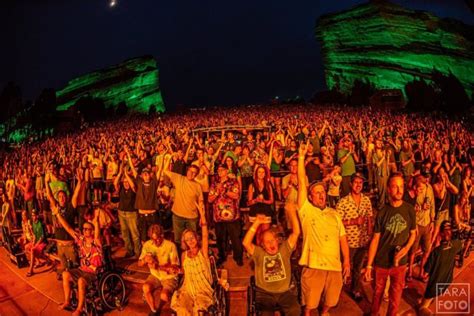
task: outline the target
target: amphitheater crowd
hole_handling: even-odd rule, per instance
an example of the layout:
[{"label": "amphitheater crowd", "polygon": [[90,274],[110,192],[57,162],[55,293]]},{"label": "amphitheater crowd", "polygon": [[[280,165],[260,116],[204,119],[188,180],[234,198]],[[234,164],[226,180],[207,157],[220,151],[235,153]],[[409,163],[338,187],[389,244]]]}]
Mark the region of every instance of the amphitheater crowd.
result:
[{"label": "amphitheater crowd", "polygon": [[[121,238],[127,251],[126,257],[134,257],[141,265],[150,267],[150,275],[142,289],[151,314],[158,314],[167,301],[178,315],[196,315],[213,304],[210,267],[211,241],[215,241],[217,267],[226,262],[230,249],[237,265],[242,266],[246,255],[254,261],[257,310],[269,312],[279,308],[287,315],[308,315],[317,308],[325,316],[337,304],[344,284],[356,302],[364,299],[360,282],[375,280],[371,314],[377,315],[383,300],[388,300],[388,315],[396,315],[406,281],[419,278],[428,285],[418,308],[427,309],[436,295],[436,283],[451,283],[455,264],[462,265],[463,258],[469,255],[472,226],[471,209],[473,198],[474,137],[464,122],[431,115],[395,113],[367,108],[323,107],[311,105],[254,106],[193,110],[186,114],[128,118],[95,124],[70,135],[53,137],[1,154],[0,187],[3,239],[16,227],[24,231],[18,242],[31,254],[28,276],[33,276],[38,265],[50,264],[47,245],[54,241],[61,263],[56,272],[63,281],[65,300],[61,308],[69,308],[70,283],[78,282],[79,302],[74,314],[80,314],[87,284],[93,282],[96,272],[103,264],[103,256]],[[179,275],[185,275],[182,284],[178,283]],[[172,233],[169,239],[164,238],[166,232]],[[159,300],[153,293],[159,290]]]}]

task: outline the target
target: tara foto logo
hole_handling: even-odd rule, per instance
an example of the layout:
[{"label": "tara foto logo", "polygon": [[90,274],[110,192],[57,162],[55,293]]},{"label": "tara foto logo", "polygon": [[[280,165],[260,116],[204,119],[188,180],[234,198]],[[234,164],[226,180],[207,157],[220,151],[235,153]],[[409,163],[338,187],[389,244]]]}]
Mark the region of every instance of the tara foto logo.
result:
[{"label": "tara foto logo", "polygon": [[470,314],[470,283],[436,283],[436,292],[438,295],[436,298],[436,314],[448,314],[452,315],[465,314]]}]

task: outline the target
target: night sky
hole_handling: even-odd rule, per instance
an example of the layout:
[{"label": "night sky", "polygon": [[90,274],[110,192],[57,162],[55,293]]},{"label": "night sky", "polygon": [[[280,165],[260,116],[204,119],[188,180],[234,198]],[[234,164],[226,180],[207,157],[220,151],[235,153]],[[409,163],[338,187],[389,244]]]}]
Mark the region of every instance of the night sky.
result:
[{"label": "night sky", "polygon": [[[167,107],[172,107],[176,104],[195,105],[211,105],[265,102],[277,95],[284,97],[302,96],[308,98],[316,91],[325,89],[320,47],[314,36],[315,20],[322,14],[344,10],[366,1],[335,0],[331,1],[284,1],[274,0],[206,1],[117,0],[116,7],[109,7],[110,0],[0,0],[0,28],[2,33],[0,55],[0,90],[11,80],[20,85],[25,100],[36,98],[42,89],[48,87],[59,89],[76,76],[115,64],[132,57],[152,55],[157,59],[164,102]],[[440,17],[452,17],[474,25],[474,15],[463,0],[415,1],[394,1],[409,8],[429,11]]]}]

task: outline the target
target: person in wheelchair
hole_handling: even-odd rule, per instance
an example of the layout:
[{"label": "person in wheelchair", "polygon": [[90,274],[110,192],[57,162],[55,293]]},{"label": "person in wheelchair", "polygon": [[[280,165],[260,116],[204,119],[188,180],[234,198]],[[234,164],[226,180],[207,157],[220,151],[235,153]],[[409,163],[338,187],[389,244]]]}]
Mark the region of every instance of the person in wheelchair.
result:
[{"label": "person in wheelchair", "polygon": [[291,255],[295,248],[300,234],[300,228],[296,213],[296,208],[294,207],[288,210],[291,222],[292,232],[288,238],[283,243],[279,244],[277,234],[271,229],[267,230],[262,233],[262,243],[260,247],[253,243],[254,236],[259,226],[265,222],[265,215],[257,215],[256,220],[250,228],[244,238],[243,245],[252,258],[255,264],[255,274],[256,286],[255,301],[256,309],[261,311],[265,315],[273,315],[275,309],[281,309],[285,316],[299,316],[301,313],[301,307],[298,301],[297,288],[290,286],[292,277],[291,268]]},{"label": "person in wheelchair", "polygon": [[[159,314],[164,303],[169,301],[171,296],[178,286],[178,272],[180,271],[178,254],[176,246],[173,242],[164,239],[162,227],[158,224],[154,224],[149,227],[147,234],[150,239],[143,244],[141,255],[140,254],[138,265],[141,266],[147,265],[151,273],[143,286],[143,290],[144,298],[151,310],[150,315],[159,315]],[[159,302],[156,306],[153,293],[155,289],[161,289]]]},{"label": "person in wheelchair", "polygon": [[83,223],[83,234],[79,234],[70,227],[56,207],[53,212],[60,224],[73,239],[78,247],[80,259],[80,267],[68,270],[62,272],[63,287],[65,298],[64,303],[60,305],[59,309],[66,309],[70,307],[71,291],[71,283],[77,283],[78,291],[78,303],[73,315],[80,315],[83,309],[86,295],[87,286],[97,281],[97,271],[103,264],[102,243],[100,237],[100,231],[98,223],[98,212],[95,213],[93,223],[87,222]]},{"label": "person in wheelchair", "polygon": [[470,245],[471,247],[473,233],[471,225],[470,226],[471,205],[469,202],[469,198],[466,193],[463,193],[458,200],[454,208],[454,223],[459,232],[464,238],[459,239],[466,239],[466,242],[464,243],[464,247],[461,260],[468,257],[469,253]]},{"label": "person in wheelchair", "polygon": [[176,312],[178,316],[199,315],[199,312],[206,311],[214,302],[209,254],[208,247],[208,229],[203,205],[198,205],[198,209],[200,214],[200,222],[202,230],[202,239],[200,245],[197,233],[191,229],[187,229],[183,232],[181,240],[181,247],[183,251],[181,260],[184,273],[184,281],[180,289],[175,292],[172,298],[171,307]]}]

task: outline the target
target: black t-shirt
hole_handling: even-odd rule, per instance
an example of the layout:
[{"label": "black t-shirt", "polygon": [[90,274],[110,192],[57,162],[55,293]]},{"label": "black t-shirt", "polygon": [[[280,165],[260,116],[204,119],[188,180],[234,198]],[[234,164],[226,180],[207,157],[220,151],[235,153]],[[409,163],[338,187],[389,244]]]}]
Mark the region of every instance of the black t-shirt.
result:
[{"label": "black t-shirt", "polygon": [[[416,229],[416,216],[413,206],[405,202],[404,201],[400,207],[394,207],[389,204],[387,204],[381,209],[376,218],[374,232],[381,233],[374,264],[379,267],[386,268],[393,267],[395,253],[397,246],[403,247],[408,242],[410,231]],[[401,266],[407,264],[407,255],[400,260],[399,265]]]},{"label": "black t-shirt", "polygon": [[305,168],[309,183],[311,183],[315,181],[321,181],[323,178],[321,169],[319,165],[314,163],[314,160],[311,160],[306,166]]},{"label": "black t-shirt", "polygon": [[455,257],[462,249],[462,244],[460,240],[453,240],[447,243],[443,243],[432,251],[424,267],[424,269],[430,276],[425,293],[425,298],[433,298],[443,293],[441,293],[437,293],[436,289],[440,290],[443,292],[448,288],[453,279],[453,273],[455,262]]},{"label": "black t-shirt", "polygon": [[157,210],[159,203],[157,194],[158,182],[155,178],[151,178],[149,183],[145,183],[141,177],[137,177],[136,182],[135,180],[136,189],[135,208],[139,210]]},{"label": "black t-shirt", "polygon": [[[75,229],[76,225],[75,224],[75,220],[77,216],[77,212],[76,211],[70,202],[63,208],[59,207],[59,211],[65,220],[72,229]],[[54,233],[55,239],[62,240],[73,240],[73,239],[56,219],[55,231]]]},{"label": "black t-shirt", "polygon": [[123,185],[120,186],[119,197],[119,204],[118,209],[121,211],[132,212],[136,210],[134,206],[135,202],[135,197],[136,195],[130,187],[127,191],[127,189],[125,189]]}]

